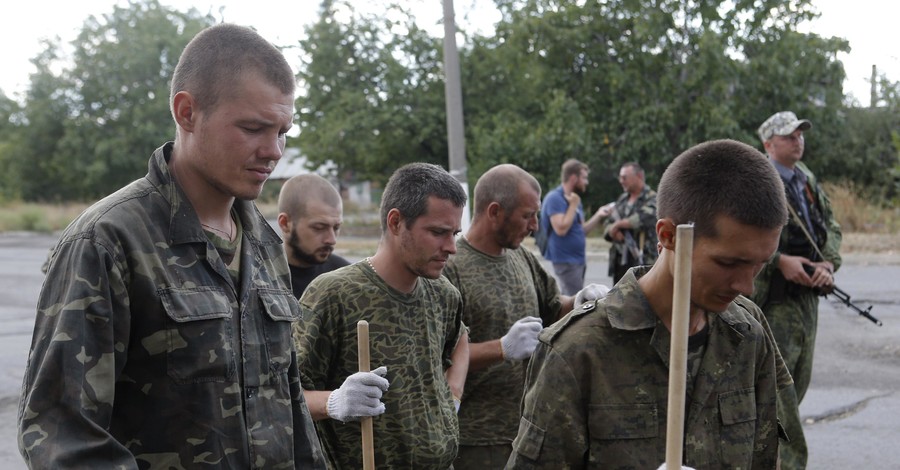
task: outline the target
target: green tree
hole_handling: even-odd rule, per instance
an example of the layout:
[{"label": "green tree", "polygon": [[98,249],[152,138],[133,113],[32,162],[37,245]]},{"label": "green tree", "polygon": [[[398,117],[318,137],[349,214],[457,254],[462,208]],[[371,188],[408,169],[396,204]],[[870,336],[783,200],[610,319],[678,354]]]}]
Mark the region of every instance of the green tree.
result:
[{"label": "green tree", "polygon": [[[307,28],[307,38],[300,43],[304,61],[299,74],[301,89],[297,101],[300,133],[296,143],[314,167],[332,160],[342,173],[351,169],[357,178],[385,181],[395,168],[407,162],[422,161],[448,165],[444,110],[444,89],[439,54],[440,41],[429,36],[415,24],[414,18],[399,6],[390,6],[383,18],[355,14],[351,5],[346,2],[327,0],[322,3],[319,21]],[[348,18],[342,23],[338,17]]]},{"label": "green tree", "polygon": [[76,86],[77,98],[73,103],[72,116],[66,123],[66,132],[54,157],[69,160],[71,155],[83,154],[90,157],[73,161],[66,165],[68,173],[79,183],[79,197],[94,197],[105,194],[146,173],[147,159],[154,148],[173,137],[173,125],[168,104],[170,78],[183,48],[196,33],[213,23],[212,17],[199,15],[196,10],[180,13],[164,7],[156,0],[129,3],[128,7],[115,6],[112,13],[101,18],[90,17],[75,41],[74,66],[66,76]]},{"label": "green tree", "polygon": [[182,13],[163,6],[156,0],[129,2],[127,7],[115,6],[111,14],[89,17],[72,45],[75,50],[70,60],[62,60],[58,43],[47,42],[44,50],[33,61],[38,71],[32,75],[16,138],[11,145],[18,165],[30,170],[21,174],[21,195],[24,199],[50,201],[95,199],[145,174],[147,161],[154,148],[173,137],[173,125],[168,107],[168,84],[182,49],[196,33],[215,22],[211,16],[198,13],[195,9]]},{"label": "green tree", "polygon": [[71,114],[69,90],[74,87],[53,71],[61,64],[60,46],[57,39],[44,41],[44,50],[31,60],[37,70],[31,76],[14,138],[9,141],[9,173],[15,181],[16,193],[26,200],[58,201],[67,199],[74,195],[65,169],[54,164],[54,156],[57,152],[59,143],[65,132],[65,121]]},{"label": "green tree", "polygon": [[[622,191],[614,180],[620,164],[638,160],[648,171],[651,185],[674,156],[695,143],[715,138],[732,138],[760,146],[754,130],[768,115],[780,109],[815,110],[816,119],[825,122],[839,118],[843,72],[834,54],[846,48],[846,42],[797,33],[796,26],[814,17],[809,1],[729,1],[623,0],[604,2],[573,2],[557,0],[497,0],[503,18],[493,38],[474,41],[465,84],[468,128],[473,139],[469,156],[475,166],[514,158],[540,177],[546,188],[558,183],[559,165],[569,156],[584,160],[593,168],[590,200],[601,204]],[[547,139],[547,132],[555,129],[560,140]]]},{"label": "green tree", "polygon": [[13,152],[13,139],[15,139],[17,127],[15,121],[17,116],[20,112],[20,107],[16,101],[7,97],[4,92],[0,91],[0,168],[6,169],[0,173],[0,202],[21,198],[19,181],[20,169],[15,167],[16,158]]}]

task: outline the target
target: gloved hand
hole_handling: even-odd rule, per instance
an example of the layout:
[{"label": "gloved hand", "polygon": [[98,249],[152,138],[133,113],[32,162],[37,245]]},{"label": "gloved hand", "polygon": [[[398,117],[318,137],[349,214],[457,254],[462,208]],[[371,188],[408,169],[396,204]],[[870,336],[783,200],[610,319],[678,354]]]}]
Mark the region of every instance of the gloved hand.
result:
[{"label": "gloved hand", "polygon": [[521,319],[514,323],[507,333],[500,339],[502,356],[506,360],[518,361],[529,358],[532,354],[538,343],[538,336],[542,329],[542,322],[541,318],[528,316]]},{"label": "gloved hand", "polygon": [[[666,463],[664,461],[657,470],[667,470],[668,468]],[[680,466],[680,470],[681,470],[696,470],[691,467],[684,466]],[[679,470],[679,469],[672,469],[675,470]]]},{"label": "gloved hand", "polygon": [[574,307],[577,308],[581,306],[584,302],[601,299],[606,296],[610,289],[609,287],[601,284],[590,284],[576,293],[574,301]]},{"label": "gloved hand", "polygon": [[380,400],[382,394],[388,390],[389,384],[388,380],[384,378],[387,372],[386,367],[382,366],[370,372],[357,372],[348,377],[341,386],[329,395],[326,408],[328,416],[341,422],[354,421],[363,417],[380,415],[385,412],[385,406]]}]

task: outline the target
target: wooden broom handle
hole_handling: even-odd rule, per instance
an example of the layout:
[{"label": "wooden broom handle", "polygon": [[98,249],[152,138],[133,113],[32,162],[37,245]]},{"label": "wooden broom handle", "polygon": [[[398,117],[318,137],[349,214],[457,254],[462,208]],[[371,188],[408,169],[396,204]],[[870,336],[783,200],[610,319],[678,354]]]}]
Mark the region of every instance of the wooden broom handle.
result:
[{"label": "wooden broom handle", "polygon": [[691,277],[691,266],[693,242],[693,224],[681,224],[676,227],[674,288],[671,325],[671,336],[669,370],[669,385],[666,440],[666,465],[668,470],[680,469],[683,461],[684,423],[687,367],[687,348],[689,332]]},{"label": "wooden broom handle", "polygon": [[[363,457],[363,470],[375,470],[374,457],[373,417],[362,417],[360,422],[361,428],[362,449]],[[369,329],[368,321],[360,320],[357,324],[358,344],[358,367],[360,372],[370,372]]]}]

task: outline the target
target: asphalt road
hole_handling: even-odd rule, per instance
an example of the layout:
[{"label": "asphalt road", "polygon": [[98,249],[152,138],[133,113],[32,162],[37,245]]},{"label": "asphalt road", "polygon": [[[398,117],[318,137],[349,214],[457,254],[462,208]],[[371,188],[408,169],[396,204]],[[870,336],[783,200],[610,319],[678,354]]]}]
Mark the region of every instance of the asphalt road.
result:
[{"label": "asphalt road", "polygon": [[[897,287],[900,276],[900,254],[847,256],[844,267],[836,274],[836,282],[862,307],[873,305],[872,314],[885,323],[881,328],[827,297],[821,302],[815,364],[811,387],[801,407],[810,453],[809,469],[900,469],[900,391],[900,304],[900,291]],[[31,339],[36,302],[43,280],[40,267],[55,240],[55,236],[29,233],[0,233],[0,329],[0,468],[13,470],[26,468],[16,448],[16,416],[22,376]],[[607,283],[605,253],[592,253],[587,276],[590,282]]]}]

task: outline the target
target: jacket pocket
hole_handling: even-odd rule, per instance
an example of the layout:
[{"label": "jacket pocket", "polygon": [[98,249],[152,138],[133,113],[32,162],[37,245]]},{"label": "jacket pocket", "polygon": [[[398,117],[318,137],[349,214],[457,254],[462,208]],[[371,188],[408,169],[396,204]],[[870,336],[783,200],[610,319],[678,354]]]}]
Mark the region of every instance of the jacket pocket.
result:
[{"label": "jacket pocket", "polygon": [[720,459],[724,462],[728,462],[734,466],[749,468],[749,463],[752,461],[755,441],[757,416],[755,391],[752,387],[740,390],[725,392],[718,395],[719,414],[721,419],[720,444]]},{"label": "jacket pocket", "polygon": [[639,403],[637,404],[595,404],[589,405],[589,428],[592,439],[608,440],[654,438],[658,436],[658,414],[656,404],[650,403]]},{"label": "jacket pocket", "polygon": [[264,322],[265,341],[269,367],[271,372],[276,374],[288,369],[291,363],[291,354],[294,349],[292,342],[292,331],[293,323],[300,320],[301,312],[299,303],[291,292],[277,289],[259,289],[259,298],[266,316]]},{"label": "jacket pocket", "polygon": [[520,419],[520,423],[517,435],[512,444],[513,451],[531,460],[538,460],[545,436],[545,430],[536,425],[523,416]]},{"label": "jacket pocket", "polygon": [[656,403],[619,403],[615,404],[590,404],[588,410],[589,419],[588,424],[590,434],[588,464],[589,468],[607,468],[609,462],[621,462],[624,467],[630,465],[636,468],[654,468],[660,460],[657,449],[660,438],[658,409]]},{"label": "jacket pocket", "polygon": [[167,288],[160,291],[162,302],[167,314],[167,372],[170,377],[179,384],[204,382],[223,382],[235,373],[235,367],[232,343],[232,307],[228,297],[222,289],[215,287],[198,287],[196,288]]}]

